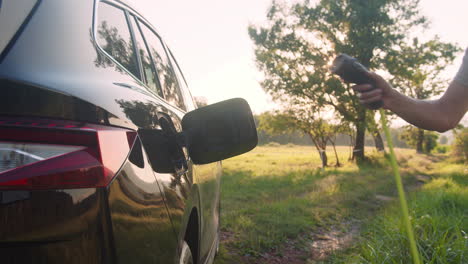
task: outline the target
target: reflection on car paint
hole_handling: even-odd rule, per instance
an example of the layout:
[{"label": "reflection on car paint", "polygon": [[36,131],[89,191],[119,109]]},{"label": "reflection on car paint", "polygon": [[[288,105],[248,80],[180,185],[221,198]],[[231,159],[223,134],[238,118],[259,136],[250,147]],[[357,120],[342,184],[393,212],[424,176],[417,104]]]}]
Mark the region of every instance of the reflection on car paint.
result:
[{"label": "reflection on car paint", "polygon": [[[104,196],[103,192],[92,189],[38,191],[1,191],[2,202],[0,206],[1,215],[0,226],[9,226],[0,230],[0,254],[2,258],[2,263],[56,263],[64,259],[69,259],[68,263],[112,263],[111,259],[108,258],[110,245],[105,239],[108,231],[108,225],[101,213]],[[27,246],[36,243],[35,247]]]},{"label": "reflection on car paint", "polygon": [[[116,181],[111,184],[109,191],[109,205],[114,233],[116,248],[117,259],[122,263],[172,263],[174,255],[173,252],[177,252],[177,243],[175,239],[174,230],[158,185],[150,167],[146,164],[143,169],[131,162],[127,162],[118,176]],[[132,151],[141,151],[140,145],[136,145]],[[143,160],[146,160],[146,155],[143,151]]]},{"label": "reflection on car paint", "polygon": [[200,195],[202,215],[203,215],[201,230],[204,234],[203,238],[204,242],[201,244],[200,253],[201,257],[206,258],[209,254],[216,239],[217,231],[219,227],[219,196],[220,181],[219,180],[221,176],[221,167],[220,163],[213,163],[211,164],[194,166],[193,173],[194,180],[200,190]]}]

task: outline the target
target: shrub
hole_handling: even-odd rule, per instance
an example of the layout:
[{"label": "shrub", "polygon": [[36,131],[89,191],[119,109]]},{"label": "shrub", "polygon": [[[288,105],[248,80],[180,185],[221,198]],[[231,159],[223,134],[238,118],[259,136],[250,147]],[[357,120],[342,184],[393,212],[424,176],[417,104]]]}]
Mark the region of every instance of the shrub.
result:
[{"label": "shrub", "polygon": [[276,142],[269,142],[269,143],[264,146],[273,147],[278,147],[282,145]]},{"label": "shrub", "polygon": [[456,137],[454,141],[453,148],[453,153],[457,160],[463,162],[468,163],[468,128],[464,128],[464,129],[457,133],[456,132]]},{"label": "shrub", "polygon": [[433,150],[437,153],[443,154],[447,153],[449,148],[447,147],[449,146],[443,145],[439,145]]}]

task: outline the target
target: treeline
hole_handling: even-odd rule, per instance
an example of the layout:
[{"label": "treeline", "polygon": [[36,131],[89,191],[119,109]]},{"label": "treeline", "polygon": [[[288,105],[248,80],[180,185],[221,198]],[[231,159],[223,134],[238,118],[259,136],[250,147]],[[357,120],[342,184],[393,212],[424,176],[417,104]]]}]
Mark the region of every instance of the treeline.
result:
[{"label": "treeline", "polygon": [[[256,122],[258,135],[259,145],[265,145],[273,142],[278,143],[283,145],[288,144],[292,144],[306,146],[313,146],[314,144],[310,137],[304,133],[300,131],[295,131],[284,133],[274,133],[270,131],[263,129],[263,127],[259,127],[259,119],[258,114],[254,116]],[[403,134],[405,133],[405,128],[401,127],[402,128],[391,128],[391,133],[393,142],[395,147],[402,148],[412,148],[405,141],[401,139]],[[344,134],[338,133],[336,136],[335,144],[338,146],[352,146],[353,143],[349,136]],[[375,142],[373,138],[368,133],[365,138],[365,145],[371,147],[375,147]],[[383,139],[384,143],[387,140]]]},{"label": "treeline", "polygon": [[[255,121],[258,133],[259,145],[265,145],[271,143],[305,145],[310,145],[315,147],[321,158],[323,167],[328,167],[327,146],[331,146],[335,155],[336,161],[336,166],[340,166],[335,146],[347,146],[354,147],[356,130],[347,123],[330,123],[330,120],[320,119],[298,119],[296,113],[276,111],[277,112],[267,112],[254,116]],[[468,129],[459,124],[453,131],[454,139],[450,145],[447,137],[438,133],[430,131],[426,131],[421,135],[420,130],[410,125],[398,128],[390,128],[390,132],[394,146],[400,148],[412,148],[419,152],[428,154],[433,153],[450,153],[454,161],[468,164]],[[370,147],[374,147],[379,151],[384,151],[386,142],[370,127],[368,133],[365,138],[365,146]]]}]

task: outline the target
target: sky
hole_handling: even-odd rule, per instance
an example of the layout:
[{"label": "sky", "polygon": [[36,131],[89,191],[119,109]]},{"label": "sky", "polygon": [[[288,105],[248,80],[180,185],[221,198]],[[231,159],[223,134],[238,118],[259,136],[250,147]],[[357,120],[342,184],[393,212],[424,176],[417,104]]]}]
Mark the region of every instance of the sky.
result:
[{"label": "sky", "polygon": [[[262,77],[255,64],[254,46],[248,35],[247,30],[249,24],[260,24],[266,20],[266,12],[272,0],[237,0],[233,1],[219,0],[200,0],[194,1],[184,0],[128,0],[146,18],[151,22],[169,45],[182,69],[194,96],[204,96],[211,103],[235,97],[242,97],[248,101],[255,114],[270,110],[276,106],[262,89],[259,83]],[[431,21],[431,28],[426,34],[431,35],[438,34],[442,40],[458,43],[463,48],[468,47],[467,18],[468,0],[421,0],[422,11]],[[463,53],[460,53],[453,66],[448,69],[447,76],[453,76],[460,65]]]}]

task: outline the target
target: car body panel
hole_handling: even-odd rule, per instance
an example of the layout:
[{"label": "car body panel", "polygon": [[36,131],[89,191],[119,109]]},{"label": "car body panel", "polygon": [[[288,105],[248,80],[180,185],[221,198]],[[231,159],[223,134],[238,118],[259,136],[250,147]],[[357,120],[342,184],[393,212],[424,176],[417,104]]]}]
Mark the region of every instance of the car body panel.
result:
[{"label": "car body panel", "polygon": [[89,189],[52,190],[34,191],[0,191],[0,204],[1,226],[9,228],[0,228],[0,254],[2,258],[2,263],[63,263],[63,259],[68,263],[113,263],[111,242],[109,239],[110,225],[105,213],[105,206],[106,195],[104,189]]},{"label": "car body panel", "polygon": [[201,221],[201,231],[203,234],[200,251],[202,259],[208,259],[212,251],[217,238],[220,223],[219,216],[220,187],[221,167],[221,163],[215,163],[211,164],[194,166],[194,177],[200,191],[200,198],[201,202],[200,209],[203,218]]},{"label": "car body panel", "polygon": [[134,145],[131,155],[135,156],[137,160],[132,162],[131,157],[123,167],[116,179],[111,184],[108,190],[108,198],[110,211],[110,215],[112,222],[115,245],[116,258],[119,263],[171,263],[175,261],[175,255],[174,254],[177,250],[177,243],[174,230],[168,213],[164,199],[147,159],[146,154],[142,149],[139,142]]}]

